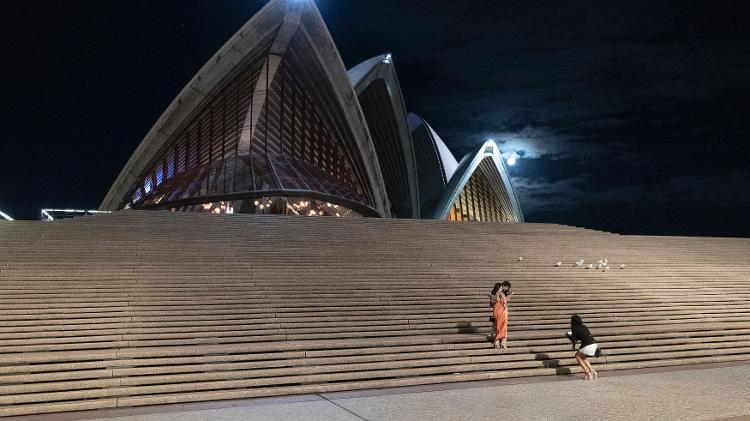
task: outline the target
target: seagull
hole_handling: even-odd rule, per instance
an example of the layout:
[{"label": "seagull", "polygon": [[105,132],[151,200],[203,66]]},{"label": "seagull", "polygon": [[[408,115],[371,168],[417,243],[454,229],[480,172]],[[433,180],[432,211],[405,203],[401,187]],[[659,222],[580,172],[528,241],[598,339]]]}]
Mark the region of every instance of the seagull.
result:
[{"label": "seagull", "polygon": [[610,269],[609,265],[608,267],[607,265],[604,269],[604,271],[609,271]]},{"label": "seagull", "polygon": [[622,270],[623,268],[624,270],[626,266],[625,264],[622,264],[618,267]]},{"label": "seagull", "polygon": [[606,257],[603,262],[605,266],[608,266],[608,260]]},{"label": "seagull", "polygon": [[593,264],[588,264],[586,267],[586,269],[591,269],[593,268]]},{"label": "seagull", "polygon": [[600,265],[603,264],[603,260],[601,259],[599,260],[598,261],[597,263]]},{"label": "seagull", "polygon": [[560,267],[562,266],[562,262],[560,261],[557,262],[553,265],[556,267]]},{"label": "seagull", "polygon": [[523,261],[523,257],[522,256],[518,258],[519,263],[520,262]]},{"label": "seagull", "polygon": [[576,266],[579,267],[583,266],[584,260],[585,259],[581,259],[577,261],[576,262]]}]

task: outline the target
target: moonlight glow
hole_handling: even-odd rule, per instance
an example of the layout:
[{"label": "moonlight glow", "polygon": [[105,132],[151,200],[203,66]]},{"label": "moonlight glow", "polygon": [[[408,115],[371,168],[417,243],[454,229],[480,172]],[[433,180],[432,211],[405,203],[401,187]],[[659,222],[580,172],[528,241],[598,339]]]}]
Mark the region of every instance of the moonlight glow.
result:
[{"label": "moonlight glow", "polygon": [[514,151],[507,156],[506,163],[510,166],[511,166],[515,165],[519,157],[519,155]]}]

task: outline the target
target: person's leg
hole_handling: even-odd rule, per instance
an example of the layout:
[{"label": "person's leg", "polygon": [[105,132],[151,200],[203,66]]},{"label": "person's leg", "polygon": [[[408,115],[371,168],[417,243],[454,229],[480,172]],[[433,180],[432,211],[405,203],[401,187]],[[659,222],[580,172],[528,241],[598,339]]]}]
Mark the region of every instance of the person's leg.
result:
[{"label": "person's leg", "polygon": [[504,315],[495,313],[496,325],[495,348],[507,347],[506,343],[507,331],[507,318],[503,317]]},{"label": "person's leg", "polygon": [[580,355],[576,350],[575,357],[576,361],[580,366],[585,373],[587,370],[587,369],[582,362],[582,361],[579,355]]},{"label": "person's leg", "polygon": [[503,314],[499,315],[498,319],[497,334],[498,339],[500,339],[500,344],[501,348],[507,348],[507,325],[508,321],[507,317],[507,313],[504,312]]},{"label": "person's leg", "polygon": [[588,356],[587,355],[583,355],[583,361],[586,366],[592,380],[597,380],[598,376],[598,374],[593,368],[591,364],[591,362]]},{"label": "person's leg", "polygon": [[500,348],[500,340],[501,338],[499,332],[500,328],[499,324],[500,322],[496,316],[496,314],[494,320],[493,333],[494,347],[496,348]]},{"label": "person's leg", "polygon": [[594,370],[588,357],[584,355],[584,361],[593,380],[595,380],[597,379],[598,373]]},{"label": "person's leg", "polygon": [[586,364],[585,361],[583,354],[578,351],[576,351],[575,356],[575,358],[579,365],[585,373],[585,380],[589,380],[591,379],[591,375],[589,369]]}]

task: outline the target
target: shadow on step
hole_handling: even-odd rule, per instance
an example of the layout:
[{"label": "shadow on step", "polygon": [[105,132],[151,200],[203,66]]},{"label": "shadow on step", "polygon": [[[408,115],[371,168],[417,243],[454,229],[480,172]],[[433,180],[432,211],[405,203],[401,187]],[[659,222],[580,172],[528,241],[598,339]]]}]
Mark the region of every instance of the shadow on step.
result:
[{"label": "shadow on step", "polygon": [[538,361],[541,361],[546,368],[556,368],[556,375],[568,375],[572,373],[569,367],[560,367],[560,359],[552,359],[548,354],[544,353],[536,353],[534,358]]},{"label": "shadow on step", "polygon": [[474,327],[471,322],[458,322],[456,326],[458,330],[458,332],[462,334],[473,333],[478,333],[478,328]]}]

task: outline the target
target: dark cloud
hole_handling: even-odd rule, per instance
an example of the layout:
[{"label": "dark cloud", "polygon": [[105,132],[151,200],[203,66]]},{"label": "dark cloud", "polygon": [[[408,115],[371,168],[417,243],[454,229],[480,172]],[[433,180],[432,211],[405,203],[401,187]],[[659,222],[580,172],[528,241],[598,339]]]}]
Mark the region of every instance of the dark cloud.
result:
[{"label": "dark cloud", "polygon": [[[553,221],[631,232],[750,235],[750,224],[737,215],[750,214],[748,160],[750,127],[745,112],[750,95],[750,33],[743,30],[750,17],[747,3],[736,1],[707,2],[649,1],[577,4],[544,2],[480,2],[469,8],[455,2],[409,3],[392,20],[410,28],[396,30],[399,37],[418,41],[394,43],[395,61],[407,94],[407,105],[425,116],[459,156],[489,138],[499,140],[506,154],[513,150],[523,158],[510,170],[528,220]],[[376,22],[386,18],[390,4],[368,10],[377,17],[362,31],[380,32]],[[717,211],[711,219],[704,218],[712,206]],[[612,222],[601,214],[606,209]]]}]

